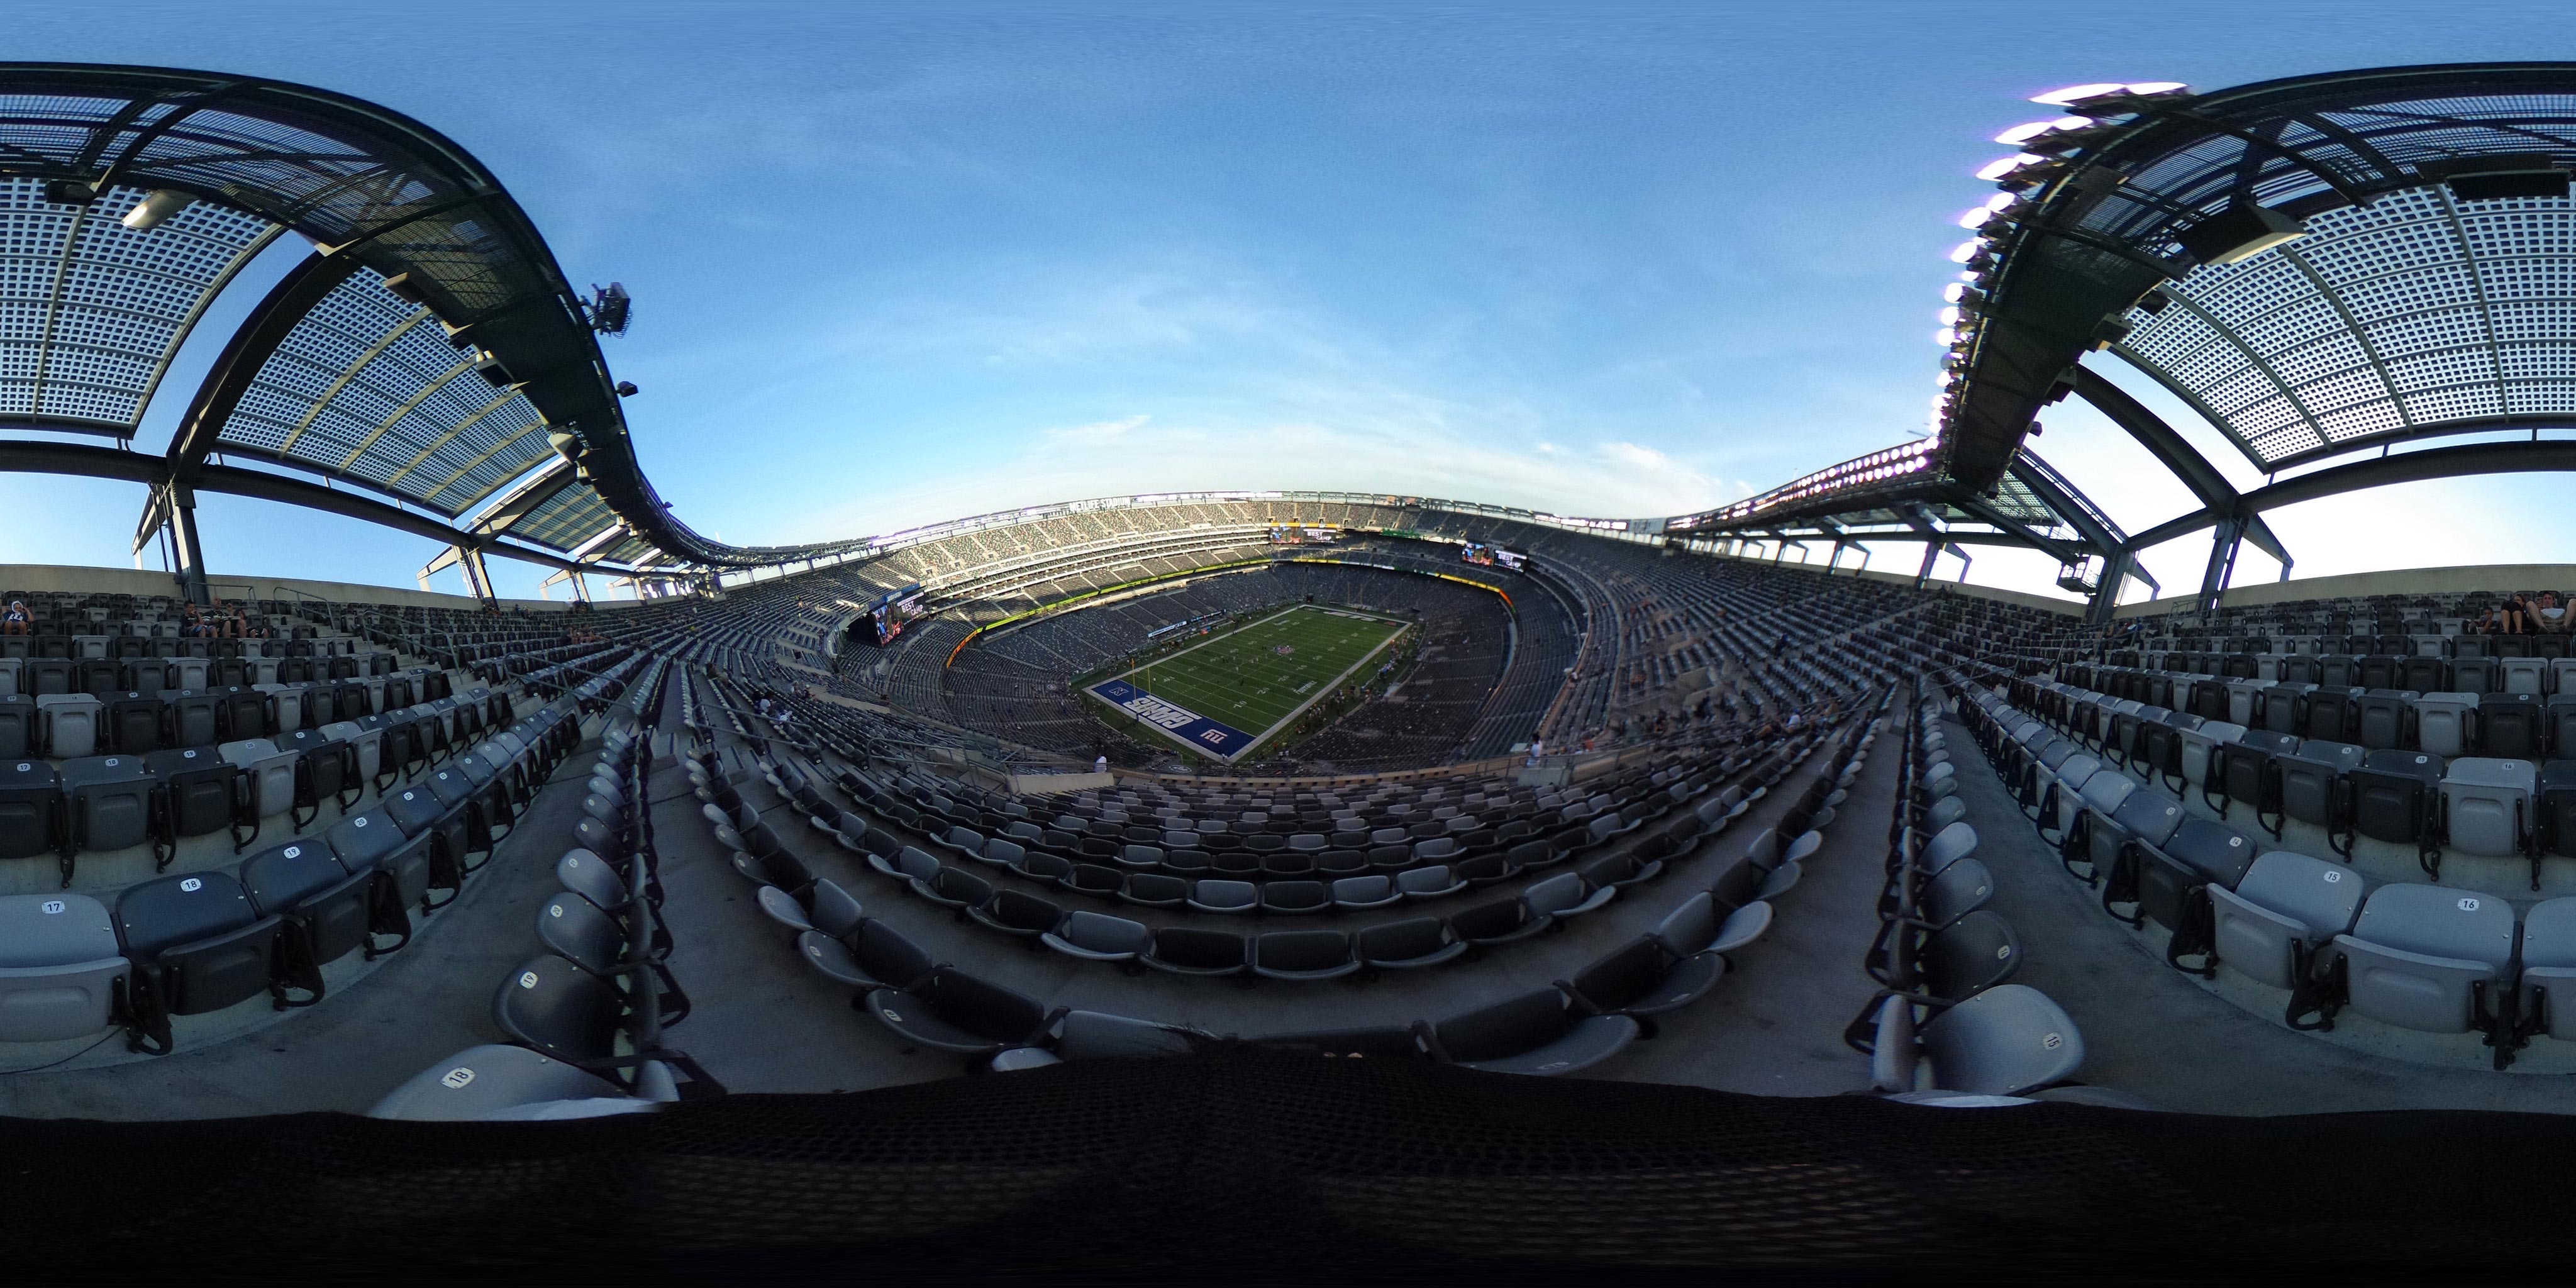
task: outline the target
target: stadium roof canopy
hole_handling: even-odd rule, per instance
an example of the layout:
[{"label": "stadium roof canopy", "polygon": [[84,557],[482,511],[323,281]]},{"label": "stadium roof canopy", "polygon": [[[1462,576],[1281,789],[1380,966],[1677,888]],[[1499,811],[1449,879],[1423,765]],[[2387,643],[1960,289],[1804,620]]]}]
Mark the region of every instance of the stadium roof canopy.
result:
[{"label": "stadium roof canopy", "polygon": [[[1969,219],[1975,235],[1952,255],[1964,268],[1943,321],[1950,351],[1928,438],[1821,474],[1761,499],[1672,523],[1741,536],[1783,517],[2012,496],[2034,471],[2024,444],[2042,407],[2073,394],[2092,404],[2144,445],[2199,498],[2198,509],[2090,553],[2103,558],[2106,599],[2143,548],[2215,526],[2204,597],[2225,587],[2240,540],[2290,560],[2261,517],[2268,508],[2388,483],[2465,474],[2576,468],[2576,443],[2542,436],[2576,426],[2576,205],[2568,191],[2576,156],[2576,63],[2528,63],[2379,69],[2285,79],[2197,95],[2178,85],[2096,85],[2049,96],[2062,116],[2006,132],[2020,152],[1980,172],[2002,191]],[[2084,361],[2095,352],[2114,354],[2193,409],[2271,480],[2242,494],[2165,421]],[[2417,440],[2463,436],[2481,441],[2424,447]]]},{"label": "stadium roof canopy", "polygon": [[[194,492],[225,491],[330,510],[443,540],[470,558],[497,552],[561,568],[754,567],[831,553],[852,544],[743,549],[708,540],[671,515],[638,464],[596,332],[618,324],[571,286],[522,209],[480,163],[447,139],[397,113],[323,90],[210,73],[119,67],[0,63],[0,430],[41,431],[0,437],[0,467],[123,478],[152,486],[136,549],[169,526],[192,562]],[[139,452],[132,442],[175,357],[216,298],[262,252],[290,232],[312,245],[224,343],[164,453]]]}]

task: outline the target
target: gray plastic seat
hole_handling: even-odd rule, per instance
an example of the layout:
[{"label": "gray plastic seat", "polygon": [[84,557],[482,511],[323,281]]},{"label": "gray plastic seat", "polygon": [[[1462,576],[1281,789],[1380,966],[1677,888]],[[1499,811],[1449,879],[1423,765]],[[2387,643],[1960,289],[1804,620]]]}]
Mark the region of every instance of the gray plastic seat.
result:
[{"label": "gray plastic seat", "polygon": [[63,893],[0,896],[0,1042],[38,1042],[77,1038],[109,1029],[117,990],[130,971],[107,907],[88,895]]},{"label": "gray plastic seat", "polygon": [[2090,855],[2098,871],[2110,871],[2122,847],[2133,840],[2156,846],[2163,846],[2183,824],[2186,816],[2180,802],[2159,793],[2149,792],[2130,794],[2110,816],[2094,815],[2090,827]]},{"label": "gray plastic seat", "polygon": [[1595,911],[1609,903],[1619,893],[1616,886],[1590,887],[1579,873],[1563,872],[1532,883],[1523,890],[1522,899],[1534,917],[1543,920],[1560,921]]},{"label": "gray plastic seat", "polygon": [[2300,981],[2313,952],[2351,928],[2363,900],[2363,882],[2359,875],[2338,865],[2290,851],[2272,851],[2258,855],[2233,890],[2214,883],[2207,886],[2215,922],[2214,935],[2218,964],[2278,989],[2291,989]]},{"label": "gray plastic seat", "polygon": [[1418,917],[1380,924],[1361,930],[1354,937],[1356,954],[1363,965],[1371,969],[1414,969],[1451,961],[1467,952],[1469,945],[1459,938],[1445,921],[1434,917]]},{"label": "gray plastic seat", "polygon": [[2351,931],[2335,937],[2332,950],[2341,957],[2347,977],[2347,1005],[2357,1013],[2397,1026],[2431,1032],[2464,1032],[2478,1027],[2477,993],[2496,985],[2513,957],[2517,925],[2512,908],[2505,899],[2429,885],[2394,882],[2371,891]]},{"label": "gray plastic seat", "polygon": [[1124,901],[1142,906],[1177,907],[1184,904],[1190,892],[1190,882],[1182,878],[1162,873],[1138,871],[1129,874],[1120,888],[1119,897]]},{"label": "gray plastic seat", "polygon": [[1069,1010],[1056,1019],[1045,1036],[1046,1046],[1019,1047],[997,1054],[991,1067],[998,1072],[1033,1069],[1067,1061],[1152,1058],[1192,1053],[1202,1035],[1181,1027],[1086,1010]]},{"label": "gray plastic seat", "polygon": [[1625,1015],[1580,1015],[1564,992],[1551,986],[1446,1018],[1430,1026],[1429,1034],[1435,1054],[1449,1063],[1485,1071],[1556,1077],[1591,1067],[1624,1050],[1641,1032],[1637,1021]]},{"label": "gray plastic seat", "polygon": [[1437,898],[1452,894],[1467,887],[1466,881],[1456,876],[1447,864],[1435,864],[1429,866],[1410,868],[1398,873],[1395,878],[1395,885],[1406,898],[1416,900]]},{"label": "gray plastic seat", "polygon": [[617,1085],[560,1060],[518,1045],[490,1044],[470,1048],[419,1073],[375,1103],[368,1118],[420,1121],[464,1121],[541,1118],[570,1118],[653,1110],[658,1103],[630,1095]]},{"label": "gray plastic seat", "polygon": [[860,990],[906,987],[927,975],[935,965],[927,952],[885,922],[868,919],[846,938],[836,939],[818,932],[808,932],[796,938],[797,951],[809,966],[835,982]]},{"label": "gray plastic seat", "polygon": [[2536,821],[2537,765],[2530,760],[2465,757],[2448,762],[2440,787],[2449,847],[2462,853],[2495,856],[2522,856]]},{"label": "gray plastic seat", "polygon": [[1259,904],[1259,888],[1252,883],[1234,880],[1208,878],[1194,882],[1187,902],[1190,907],[1210,913],[1250,913]]},{"label": "gray plastic seat", "polygon": [[1588,965],[1568,981],[1575,995],[1595,1011],[1633,1016],[1647,1016],[1675,1010],[1705,995],[1727,971],[1727,959],[1719,953],[1707,951],[1677,955],[1654,935],[1642,936]]},{"label": "gray plastic seat", "polygon": [[2085,1056],[2081,1035],[2063,1010],[2043,993],[2023,985],[2004,984],[1982,991],[1939,1012],[1921,1027],[1920,1047],[1936,1089],[1976,1094],[2015,1095],[2072,1077]]},{"label": "gray plastic seat", "polygon": [[1260,911],[1265,914],[1294,915],[1324,912],[1333,906],[1331,891],[1323,882],[1308,880],[1274,880],[1261,885]]},{"label": "gray plastic seat", "polygon": [[1085,910],[1075,910],[1067,915],[1059,928],[1040,934],[1040,941],[1051,949],[1084,960],[1121,963],[1135,961],[1153,946],[1152,931],[1142,923]]},{"label": "gray plastic seat", "polygon": [[878,989],[865,995],[866,1008],[888,1029],[907,1042],[959,1054],[989,1057],[1005,1048],[1026,1043],[1038,1031],[1047,1013],[1042,1004],[1014,991],[942,965],[906,989]]},{"label": "gray plastic seat", "polygon": [[2519,1014],[2531,1030],[2561,1041],[2576,1040],[2576,898],[2559,897],[2535,904],[2523,915],[2520,952],[2523,963],[2519,978]]},{"label": "gray plastic seat", "polygon": [[1914,871],[1922,878],[1935,877],[1953,863],[1973,853],[1979,844],[1979,836],[1973,827],[1963,821],[1949,824],[1933,835],[1917,853],[1914,863]]},{"label": "gray plastic seat", "polygon": [[1357,972],[1362,965],[1353,952],[1350,935],[1337,930],[1295,930],[1264,933],[1252,939],[1250,965],[1256,975],[1281,980],[1314,981],[1337,978]]},{"label": "gray plastic seat", "polygon": [[1403,893],[1388,876],[1371,874],[1337,879],[1331,883],[1331,897],[1335,907],[1344,910],[1362,910],[1389,906],[1403,901]]},{"label": "gray plastic seat", "polygon": [[936,857],[916,847],[904,846],[891,855],[870,854],[867,861],[871,867],[885,876],[910,883],[918,883],[934,879],[942,864]]},{"label": "gray plastic seat", "polygon": [[1195,927],[1166,926],[1155,930],[1153,949],[1141,959],[1149,968],[1174,974],[1209,976],[1238,975],[1247,969],[1248,948],[1242,935],[1236,933]]}]

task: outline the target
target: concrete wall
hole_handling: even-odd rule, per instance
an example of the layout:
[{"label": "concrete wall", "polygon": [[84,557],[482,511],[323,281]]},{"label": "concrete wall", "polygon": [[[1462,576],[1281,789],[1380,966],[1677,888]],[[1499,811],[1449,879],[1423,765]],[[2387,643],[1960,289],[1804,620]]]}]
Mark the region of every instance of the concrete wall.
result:
[{"label": "concrete wall", "polygon": [[[410,589],[287,578],[234,576],[218,572],[209,574],[210,589],[220,598],[296,599],[294,592],[334,601],[474,610],[480,603],[472,597]],[[0,564],[0,590],[39,593],[174,595],[177,591],[172,576],[162,571],[79,566]],[[499,600],[504,609],[523,608],[531,612],[568,611],[570,602],[517,599]],[[640,606],[641,600],[599,600],[593,606],[601,610]]]},{"label": "concrete wall", "polygon": [[[2221,597],[2226,606],[2255,606],[2310,599],[2356,598],[2377,595],[2423,595],[2448,592],[2557,590],[2563,597],[2576,588],[2576,564],[2503,564],[2376,571],[2233,587]],[[2120,616],[2160,614],[2189,608],[2189,594],[2158,601],[2122,606]]]}]

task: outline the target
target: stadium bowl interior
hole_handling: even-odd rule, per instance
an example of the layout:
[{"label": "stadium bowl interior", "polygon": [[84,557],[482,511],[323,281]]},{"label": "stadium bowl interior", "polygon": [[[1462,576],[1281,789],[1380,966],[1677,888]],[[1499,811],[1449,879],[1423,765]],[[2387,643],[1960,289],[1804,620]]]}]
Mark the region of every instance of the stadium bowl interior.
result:
[{"label": "stadium bowl interior", "polygon": [[[734,547],[689,529],[646,480],[596,337],[623,324],[622,294],[575,292],[508,192],[432,128],[341,94],[193,72],[14,64],[0,69],[11,238],[99,283],[91,386],[44,386],[49,328],[0,327],[0,404],[58,438],[0,437],[10,468],[141,482],[176,571],[0,566],[0,1111],[71,1177],[167,1151],[165,1215],[216,1218],[231,1119],[393,1189],[614,1151],[731,1158],[740,1224],[602,1214],[587,1161],[505,1225],[532,1246],[580,1219],[613,1223],[634,1261],[718,1272],[729,1243],[894,1264],[1207,1266],[1134,1227],[1223,1226],[1204,1254],[1327,1267],[1335,1255],[1251,1228],[1285,1213],[1401,1265],[1607,1266],[1584,1194],[1669,1233],[1670,1264],[1783,1264],[1777,1231],[1708,1234],[1709,1178],[1768,1150],[1880,1176],[2062,1145],[2065,1172],[1993,1174],[2030,1222],[1985,1244],[2067,1256],[2068,1188],[2145,1193],[2204,1156],[2248,1161],[2282,1140],[2349,1164],[2337,1258],[2385,1257],[2416,1216],[2370,1181],[2421,1161],[2393,1145],[2424,1114],[2505,1168],[2560,1127],[2457,1111],[2576,1111],[2576,796],[2576,663],[2564,633],[2481,634],[2517,592],[2576,585],[2571,567],[2429,568],[2231,588],[2238,544],[2278,551],[2264,509],[2398,479],[2544,467],[2565,442],[2484,440],[2374,455],[2391,438],[2475,432],[2569,392],[2576,328],[2511,328],[2461,302],[2475,395],[2432,401],[2385,333],[2374,402],[2226,394],[2291,340],[2211,320],[2301,307],[2364,331],[2395,246],[2431,282],[2550,271],[2511,240],[2565,235],[2576,70],[2548,65],[2324,75],[2212,93],[2102,86],[2077,128],[2034,139],[1967,253],[1963,313],[1933,433],[1712,512],[1647,520],[1571,518],[1467,500],[1260,489],[1082,499],[812,546]],[[436,538],[479,590],[491,557],[553,567],[577,599],[531,602],[229,574],[193,503],[207,490],[310,506]],[[2090,400],[2174,467],[2204,506],[2146,534],[2126,535],[2023,441],[2050,396]],[[166,358],[247,253],[290,229],[324,247],[248,312],[166,454],[130,446]],[[2077,362],[2103,344],[2191,396],[2263,468],[2356,457],[2240,495],[2168,427]],[[1938,581],[1939,559],[1982,544],[2033,545],[2065,561],[2064,599]],[[1918,1234],[1824,1239],[1847,1270],[1980,1226],[1978,1196],[1918,1193]],[[352,1216],[297,1252],[467,1256],[352,1198]],[[2213,528],[2206,584],[2139,598],[2138,549]],[[944,1254],[898,1218],[916,1184],[955,1204]],[[1921,570],[1867,571],[1842,556],[1855,542],[1916,542]],[[24,1203],[96,1227],[45,1181],[21,1177]],[[238,1163],[263,1194],[302,1183],[287,1161]],[[1531,1143],[1517,1161],[1468,1162],[1479,1132]],[[283,1236],[244,1236],[242,1263],[289,1256]],[[1107,1157],[1170,1169],[1148,1195]],[[2252,1226],[2211,1226],[2207,1246],[2253,1247]],[[284,130],[330,144],[280,162]],[[1420,1201],[1437,1234],[1383,1217]],[[346,182],[351,157],[403,183]]]}]

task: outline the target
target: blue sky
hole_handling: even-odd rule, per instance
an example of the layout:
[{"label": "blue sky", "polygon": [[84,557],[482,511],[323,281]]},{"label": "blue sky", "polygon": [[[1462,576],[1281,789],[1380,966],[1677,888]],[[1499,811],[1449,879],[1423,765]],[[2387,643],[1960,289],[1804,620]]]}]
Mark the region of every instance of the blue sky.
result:
[{"label": "blue sky", "polygon": [[[429,123],[484,159],[529,209],[575,282],[623,280],[638,300],[633,333],[608,344],[645,466],[685,520],[734,542],[767,544],[865,533],[1037,501],[1187,487],[1316,487],[1403,491],[1602,515],[1686,513],[1900,440],[1919,422],[1939,351],[1930,340],[1958,212],[1991,191],[1971,178],[1999,129],[2045,113],[2020,100],[2063,83],[2167,79],[2208,87],[2340,67],[2521,57],[2568,49],[2576,15],[2560,5],[2165,4],[2122,11],[2055,5],[1105,6],[618,5],[403,8],[360,19],[348,6],[58,7],[12,13],[7,58],[184,65],[302,81],[374,99]],[[2550,478],[2415,485],[2276,513],[2303,575],[2385,566],[2576,559]],[[207,497],[200,518],[218,571],[409,584],[430,543],[263,503]],[[123,564],[143,493],[129,484],[0,476],[0,561]],[[2041,449],[2135,530],[2188,506],[2106,423],[2054,414]],[[2040,589],[2050,567],[2000,551],[1979,554],[1975,580]],[[2207,543],[2184,538],[2148,559],[2168,588],[2194,583]],[[210,354],[182,360],[154,423],[166,427]],[[539,571],[496,561],[503,593],[532,594]],[[218,329],[265,286],[253,274],[212,321]],[[2240,580],[2273,572],[2249,553]]]}]

